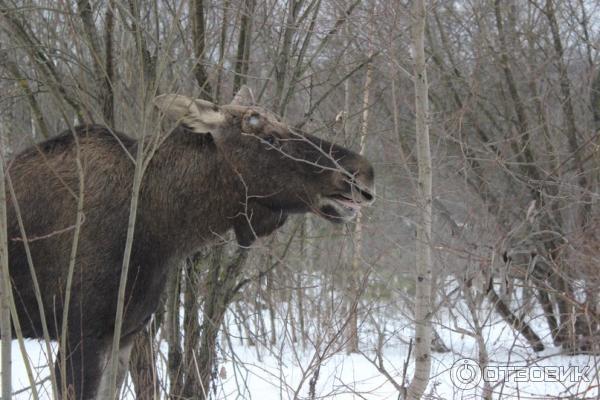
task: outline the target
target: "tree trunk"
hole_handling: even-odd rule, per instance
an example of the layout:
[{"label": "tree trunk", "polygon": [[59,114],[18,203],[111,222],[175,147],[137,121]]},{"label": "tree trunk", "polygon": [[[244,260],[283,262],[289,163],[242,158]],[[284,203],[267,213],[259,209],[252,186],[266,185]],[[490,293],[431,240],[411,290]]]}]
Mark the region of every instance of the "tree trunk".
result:
[{"label": "tree trunk", "polygon": [[292,40],[296,27],[296,20],[301,7],[302,7],[303,0],[290,0],[288,3],[288,8],[283,37],[278,57],[275,63],[275,95],[274,100],[275,110],[282,115],[284,115],[285,108],[283,102],[283,96],[287,78],[288,66],[290,61]]},{"label": "tree trunk", "polygon": [[554,310],[554,306],[550,299],[549,295],[547,291],[540,288],[536,289],[538,300],[542,307],[546,321],[550,330],[551,335],[555,346],[560,346],[558,338],[558,324]]},{"label": "tree trunk", "polygon": [[252,26],[252,17],[255,5],[255,0],[243,0],[242,14],[240,24],[240,31],[236,58],[235,63],[235,72],[233,90],[233,94],[237,93],[242,85],[246,84],[249,61],[250,46]]},{"label": "tree trunk", "polygon": [[9,399],[12,397],[11,374],[12,370],[11,363],[12,334],[10,308],[11,287],[8,263],[7,224],[6,207],[5,175],[4,166],[4,147],[2,138],[0,138],[0,278],[0,289],[1,293],[0,304],[0,333],[2,338],[1,345],[1,361],[2,375],[1,379],[2,387],[2,399]]},{"label": "tree trunk", "polygon": [[[505,31],[501,7],[504,3],[500,0],[495,0],[494,7],[495,18],[500,46],[500,62],[512,102],[513,109],[517,117],[517,125],[519,130],[519,134],[522,139],[513,141],[513,151],[523,164],[522,169],[524,173],[534,179],[539,180],[540,176],[534,162],[534,156],[531,147],[531,141],[528,117],[526,111],[526,107],[519,92],[509,59],[508,54],[507,35]],[[534,191],[534,198],[539,200],[539,193]]]},{"label": "tree trunk", "polygon": [[407,398],[416,400],[422,398],[429,381],[431,365],[430,347],[431,343],[431,307],[432,281],[431,232],[432,218],[432,167],[429,138],[428,113],[428,83],[427,79],[424,40],[426,17],[426,0],[415,0],[413,11],[413,40],[416,128],[417,158],[418,162],[417,203],[419,218],[417,229],[416,256],[415,331],[415,371],[411,382],[407,390]]},{"label": "tree trunk", "polygon": [[197,372],[196,361],[197,363],[198,346],[200,335],[200,331],[198,299],[197,293],[200,293],[200,281],[198,277],[200,270],[205,264],[206,258],[200,255],[186,261],[184,299],[184,316],[183,327],[184,331],[183,335],[184,345],[183,355],[184,363],[183,371],[185,375],[183,390],[182,394],[184,398],[194,398],[201,390],[200,376]]},{"label": "tree trunk", "polygon": [[505,302],[497,294],[493,286],[493,281],[490,280],[488,288],[488,297],[491,303],[500,316],[527,340],[529,344],[534,350],[539,352],[544,350],[544,346],[540,338],[530,327],[527,323],[513,313]]},{"label": "tree trunk", "polygon": [[237,284],[239,276],[247,258],[248,249],[240,248],[232,261],[226,261],[223,252],[223,246],[212,249],[209,271],[206,281],[206,297],[204,304],[200,343],[197,366],[200,375],[201,391],[199,395],[202,400],[207,398],[210,390],[210,385],[216,374],[216,346],[218,334],[228,306],[239,288]]},{"label": "tree trunk", "polygon": [[94,11],[92,6],[88,0],[78,0],[77,5],[78,13],[82,24],[87,46],[89,47],[90,57],[92,61],[94,86],[90,91],[96,93],[102,112],[103,123],[114,128],[114,103],[112,85],[112,81],[114,73],[112,60],[114,19],[114,15],[113,11],[114,1],[108,3],[105,18],[104,49],[102,49],[101,35],[96,28],[96,24],[94,18]]},{"label": "tree trunk", "polygon": [[105,14],[105,30],[104,34],[105,40],[105,65],[104,63],[105,74],[103,75],[102,90],[103,95],[102,100],[102,105],[103,115],[107,125],[113,128],[115,127],[114,102],[114,90],[113,85],[115,70],[113,56],[114,42],[113,38],[114,26],[114,0],[110,0]]},{"label": "tree trunk", "polygon": [[263,311],[265,310],[267,299],[265,292],[263,288],[263,281],[262,277],[257,280],[257,293],[255,297],[254,303],[255,311],[255,324],[258,328],[260,333],[259,336],[262,343],[267,344],[267,329],[264,317]]},{"label": "tree trunk", "polygon": [[[276,321],[275,302],[274,298],[273,279],[273,271],[269,270],[266,276],[266,293],[268,308],[269,315],[270,337],[269,341],[271,345],[275,345],[277,342]],[[273,257],[269,254],[268,261],[269,265],[271,265],[271,259]]]},{"label": "tree trunk", "polygon": [[223,15],[221,23],[221,27],[219,45],[219,58],[217,72],[216,83],[214,89],[214,98],[217,104],[221,104],[222,102],[221,96],[222,90],[222,83],[224,66],[225,54],[227,47],[226,41],[227,39],[228,17],[228,11],[230,0],[224,0],[223,5]]},{"label": "tree trunk", "polygon": [[134,386],[135,394],[137,400],[153,400],[159,398],[160,392],[160,387],[158,379],[158,373],[156,368],[157,362],[157,354],[154,341],[155,331],[150,326],[141,331],[137,336],[134,342],[131,354],[130,363],[129,367],[132,381]]},{"label": "tree trunk", "polygon": [[178,398],[182,392],[183,382],[183,377],[182,364],[183,358],[179,334],[180,326],[179,328],[180,289],[181,267],[173,270],[169,274],[167,282],[166,294],[167,298],[166,309],[166,322],[164,327],[166,331],[168,346],[168,355],[167,370],[170,383],[169,394],[169,398]]},{"label": "tree trunk", "polygon": [[[347,353],[357,353],[359,350],[359,339],[358,330],[359,320],[358,316],[360,289],[360,281],[359,276],[362,263],[362,217],[360,212],[355,223],[353,237],[353,250],[351,264],[351,272],[349,281],[350,289],[349,301],[357,305],[349,307],[349,314]],[[366,69],[366,74],[364,86],[362,106],[362,120],[360,134],[360,141],[359,154],[364,155],[369,124],[370,93],[371,89],[373,70],[373,62],[368,62]]]},{"label": "tree trunk", "polygon": [[204,99],[211,100],[212,95],[212,91],[204,65],[205,53],[205,30],[204,13],[203,0],[192,0],[189,5],[190,7],[190,14],[192,18],[192,39],[194,47],[194,54],[195,58],[194,67],[194,73],[197,82],[200,88],[201,93],[200,97]]},{"label": "tree trunk", "polygon": [[591,107],[593,114],[593,128],[596,132],[596,133],[600,132],[600,64],[596,69],[592,83],[591,87],[590,96],[590,101]]}]

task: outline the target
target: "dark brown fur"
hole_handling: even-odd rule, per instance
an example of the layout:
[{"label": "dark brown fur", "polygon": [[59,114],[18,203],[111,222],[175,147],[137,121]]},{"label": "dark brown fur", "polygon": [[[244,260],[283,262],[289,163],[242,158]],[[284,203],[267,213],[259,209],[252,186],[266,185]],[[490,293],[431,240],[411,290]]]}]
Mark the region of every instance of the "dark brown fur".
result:
[{"label": "dark brown fur", "polygon": [[[345,195],[356,199],[356,193],[361,193],[361,201],[370,202],[374,171],[365,159],[347,150],[312,137],[293,134],[283,125],[271,120],[260,131],[242,135],[243,114],[230,112],[224,134],[215,139],[209,134],[198,134],[183,126],[177,127],[159,148],[144,175],[141,191],[128,279],[125,314],[122,332],[122,345],[127,346],[156,309],[169,269],[200,248],[233,228],[241,245],[248,246],[258,236],[267,235],[284,223],[287,214],[313,211],[333,221],[341,221],[340,207],[322,201],[323,196]],[[59,340],[64,295],[75,224],[79,181],[76,165],[76,135],[85,176],[84,221],[81,230],[73,280],[68,326],[69,360],[68,379],[78,398],[94,398],[97,394],[104,357],[112,339],[119,281],[125,245],[134,169],[134,165],[123,148],[134,154],[139,143],[123,134],[113,134],[101,125],[79,127],[22,152],[11,161],[8,171],[15,189],[43,299],[50,334],[53,340]],[[42,338],[42,328],[24,247],[13,203],[8,195],[8,228],[10,269],[18,313],[24,335],[29,338]],[[271,145],[273,135],[278,141]]]}]

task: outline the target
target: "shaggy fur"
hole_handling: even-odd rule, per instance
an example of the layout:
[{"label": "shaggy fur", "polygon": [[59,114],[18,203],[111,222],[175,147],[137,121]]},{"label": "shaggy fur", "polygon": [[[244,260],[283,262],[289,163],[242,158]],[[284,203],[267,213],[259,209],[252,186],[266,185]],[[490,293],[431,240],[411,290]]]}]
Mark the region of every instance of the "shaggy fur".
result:
[{"label": "shaggy fur", "polygon": [[[259,236],[267,235],[282,225],[289,213],[315,212],[334,222],[342,222],[352,217],[354,209],[342,206],[352,199],[356,204],[372,202],[373,169],[364,157],[311,136],[295,134],[260,109],[223,107],[226,120],[218,135],[200,134],[181,124],[169,134],[152,159],[143,177],[126,293],[126,303],[121,342],[124,349],[129,349],[134,336],[142,329],[156,308],[169,270],[200,248],[233,228],[241,245],[248,246]],[[76,217],[79,180],[76,165],[76,136],[84,172],[84,220],[79,238],[68,321],[68,349],[59,349],[68,353],[68,382],[78,399],[95,399],[111,347],[119,281],[124,252],[134,170],[134,164],[125,151],[134,154],[139,143],[125,135],[112,133],[103,126],[90,125],[79,127],[24,151],[12,160],[7,171],[13,183],[42,295],[51,338],[59,340],[65,288]],[[10,270],[18,313],[24,335],[29,338],[42,338],[42,328],[24,245],[11,195],[7,197]],[[261,118],[260,127],[255,118]]]}]

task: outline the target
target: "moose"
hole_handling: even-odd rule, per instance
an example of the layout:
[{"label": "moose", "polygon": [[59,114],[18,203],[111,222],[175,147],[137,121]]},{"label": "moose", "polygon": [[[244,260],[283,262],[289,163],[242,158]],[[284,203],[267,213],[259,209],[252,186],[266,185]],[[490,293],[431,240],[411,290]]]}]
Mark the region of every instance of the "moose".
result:
[{"label": "moose", "polygon": [[[119,352],[118,385],[124,379],[134,338],[144,327],[156,309],[169,270],[200,249],[232,229],[240,246],[250,246],[257,237],[265,236],[282,226],[289,214],[312,212],[334,223],[343,223],[355,217],[360,209],[374,202],[374,170],[365,158],[347,149],[289,127],[272,113],[251,103],[251,92],[244,86],[231,104],[218,106],[208,101],[172,94],[158,96],[154,102],[165,122],[160,130],[162,139],[142,175],[130,258]],[[7,195],[9,269],[15,303],[23,335],[27,338],[43,338],[42,309],[51,340],[60,340],[67,281],[71,269],[70,299],[66,324],[66,348],[58,348],[67,358],[67,389],[77,399],[109,399],[108,377],[120,278],[125,250],[137,148],[147,143],[98,125],[90,124],[72,128],[55,137],[26,149],[7,163],[7,187],[12,187],[15,196]],[[72,253],[78,209],[83,216],[77,238],[76,254]],[[37,279],[42,305],[37,302],[33,273]],[[58,360],[55,368],[59,377],[60,364]]]}]

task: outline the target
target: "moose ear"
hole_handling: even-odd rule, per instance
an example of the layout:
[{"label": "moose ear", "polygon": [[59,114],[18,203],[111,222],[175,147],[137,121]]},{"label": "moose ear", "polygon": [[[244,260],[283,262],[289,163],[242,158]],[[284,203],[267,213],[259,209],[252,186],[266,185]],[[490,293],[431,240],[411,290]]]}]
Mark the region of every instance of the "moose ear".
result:
[{"label": "moose ear", "polygon": [[225,116],[218,106],[210,102],[198,99],[193,99],[185,96],[174,94],[167,94],[158,96],[154,100],[155,106],[170,119],[177,122],[181,122],[188,126],[195,132],[202,133],[215,132],[225,121]]},{"label": "moose ear", "polygon": [[243,84],[242,86],[234,97],[230,105],[245,106],[249,107],[255,105],[254,95],[249,87]]}]

